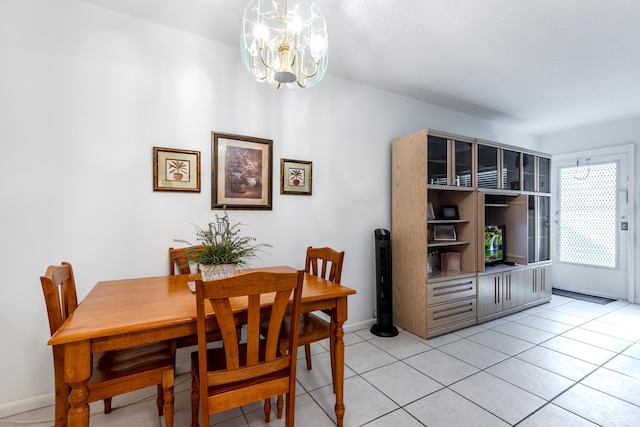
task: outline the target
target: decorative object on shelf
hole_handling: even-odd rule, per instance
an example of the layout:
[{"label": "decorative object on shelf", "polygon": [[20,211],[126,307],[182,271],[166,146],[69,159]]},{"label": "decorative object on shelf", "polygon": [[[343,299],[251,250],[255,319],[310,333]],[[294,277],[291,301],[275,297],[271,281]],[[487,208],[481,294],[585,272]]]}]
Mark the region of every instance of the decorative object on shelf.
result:
[{"label": "decorative object on shelf", "polygon": [[436,220],[434,208],[432,203],[430,202],[428,202],[428,210],[427,215],[428,213],[427,220]]},{"label": "decorative object on shelf", "polygon": [[454,225],[434,225],[433,227],[434,237],[434,241],[456,241],[456,233]]},{"label": "decorative object on shelf", "polygon": [[442,219],[453,220],[457,220],[460,218],[459,215],[458,206],[456,205],[445,205],[441,206],[441,215]]},{"label": "decorative object on shelf", "polygon": [[212,209],[237,209],[272,210],[272,140],[229,134],[212,132]]},{"label": "decorative object on shelf", "polygon": [[153,169],[154,191],[171,191],[200,192],[200,152],[169,148],[153,147]]},{"label": "decorative object on shelf", "polygon": [[441,271],[461,271],[461,254],[458,252],[446,252],[441,255]]},{"label": "decorative object on shelf", "polygon": [[284,86],[290,89],[312,87],[322,79],[326,71],[328,60],[328,33],[325,19],[317,4],[306,0],[251,0],[245,10],[242,22],[241,35],[241,53],[244,64],[252,75],[260,82],[266,82],[277,89]]},{"label": "decorative object on shelf", "polygon": [[441,257],[439,251],[433,251],[428,253],[428,263],[432,271],[435,271],[440,270],[441,262]]},{"label": "decorative object on shelf", "polygon": [[254,244],[255,237],[240,236],[240,222],[231,225],[226,209],[222,215],[215,214],[215,220],[209,223],[205,229],[196,225],[196,239],[198,243],[194,245],[184,239],[174,239],[174,242],[186,243],[190,246],[185,253],[186,257],[194,263],[198,264],[204,280],[211,280],[226,277],[233,274],[236,269],[247,266],[249,259],[253,258],[266,247],[273,247],[264,243]]},{"label": "decorative object on shelf", "polygon": [[312,162],[308,161],[287,159],[281,158],[280,161],[280,194],[308,195],[312,195]]}]

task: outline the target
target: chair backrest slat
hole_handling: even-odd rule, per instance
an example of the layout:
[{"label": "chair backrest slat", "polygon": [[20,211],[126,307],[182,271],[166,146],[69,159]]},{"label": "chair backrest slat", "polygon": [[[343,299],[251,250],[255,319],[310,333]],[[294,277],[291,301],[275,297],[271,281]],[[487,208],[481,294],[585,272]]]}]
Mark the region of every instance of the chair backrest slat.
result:
[{"label": "chair backrest slat", "polygon": [[328,247],[314,248],[310,246],[307,248],[305,266],[305,271],[311,274],[331,281],[339,284],[341,280],[342,269],[344,257],[344,251],[339,252]]}]

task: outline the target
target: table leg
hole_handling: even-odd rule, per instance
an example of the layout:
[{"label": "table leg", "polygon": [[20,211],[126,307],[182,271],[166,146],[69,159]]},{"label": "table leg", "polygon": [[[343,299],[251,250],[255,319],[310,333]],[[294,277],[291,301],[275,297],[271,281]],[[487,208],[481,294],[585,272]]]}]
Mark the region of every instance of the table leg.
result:
[{"label": "table leg", "polygon": [[89,390],[87,384],[91,375],[91,353],[89,340],[70,343],[65,345],[65,382],[71,386],[71,391],[69,395],[68,427],[85,427],[89,426],[89,421],[90,409],[88,404]]},{"label": "table leg", "polygon": [[347,302],[346,297],[337,299],[335,315],[331,317],[335,324],[335,335],[333,349],[335,353],[334,357],[335,363],[335,373],[334,384],[336,399],[335,409],[337,425],[339,427],[343,427],[345,409],[344,402],[344,356],[343,325],[347,317]]}]

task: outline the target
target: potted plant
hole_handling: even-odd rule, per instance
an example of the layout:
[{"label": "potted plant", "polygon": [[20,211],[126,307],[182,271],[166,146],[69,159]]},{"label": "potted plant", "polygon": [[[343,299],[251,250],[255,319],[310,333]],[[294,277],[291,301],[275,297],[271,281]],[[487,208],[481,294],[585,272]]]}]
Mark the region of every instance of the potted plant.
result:
[{"label": "potted plant", "polygon": [[175,180],[181,181],[184,176],[184,174],[188,173],[188,169],[186,163],[183,161],[177,160],[173,160],[169,162],[168,168],[168,172],[172,174]]},{"label": "potted plant", "polygon": [[252,237],[240,235],[240,222],[231,225],[228,214],[225,209],[224,215],[215,214],[215,221],[210,222],[206,228],[202,228],[196,225],[196,239],[200,244],[194,245],[185,240],[175,238],[173,242],[180,242],[190,245],[186,252],[186,256],[193,262],[198,264],[204,280],[211,280],[232,275],[235,270],[248,265],[248,260],[255,257],[264,248],[273,246],[265,243],[253,244],[256,239]]}]

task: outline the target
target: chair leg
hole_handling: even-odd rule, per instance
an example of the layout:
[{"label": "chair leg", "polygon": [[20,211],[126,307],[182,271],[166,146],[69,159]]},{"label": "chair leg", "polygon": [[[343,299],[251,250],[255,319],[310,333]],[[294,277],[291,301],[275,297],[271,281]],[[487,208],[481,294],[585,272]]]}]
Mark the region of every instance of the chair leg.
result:
[{"label": "chair leg", "polygon": [[158,415],[161,416],[163,415],[164,398],[163,397],[163,384],[158,384],[157,387],[157,395],[156,402],[158,411]]},{"label": "chair leg", "polygon": [[330,326],[330,356],[332,376],[333,390],[335,394],[336,372],[336,365],[334,348],[335,334],[335,327],[333,321]]},{"label": "chair leg", "polygon": [[169,371],[165,371],[163,375],[163,381],[162,385],[164,405],[165,427],[173,427],[174,403],[174,371],[173,370]]},{"label": "chair leg", "polygon": [[310,344],[306,344],[304,345],[305,351],[305,356],[306,360],[307,370],[311,370],[312,368],[311,355]]},{"label": "chair leg", "polygon": [[264,409],[265,419],[265,423],[269,423],[270,422],[271,404],[270,398],[266,398],[264,402]]},{"label": "chair leg", "polygon": [[282,413],[284,405],[283,400],[283,395],[278,395],[277,398],[276,406],[277,410],[277,418],[280,419],[282,418]]},{"label": "chair leg", "polygon": [[62,370],[56,370],[55,375],[55,427],[66,427],[69,407],[68,399],[69,393],[69,386],[64,381],[63,373],[57,372]]},{"label": "chair leg", "polygon": [[191,423],[191,427],[198,427],[199,403],[199,393],[198,386],[197,382],[195,378],[195,374],[192,368],[192,379],[191,402],[192,416]]},{"label": "chair leg", "polygon": [[112,398],[110,397],[103,400],[104,404],[104,412],[105,414],[109,414],[111,411],[111,404]]},{"label": "chair leg", "polygon": [[293,427],[295,420],[295,393],[288,393],[287,396],[286,408],[285,427]]}]

